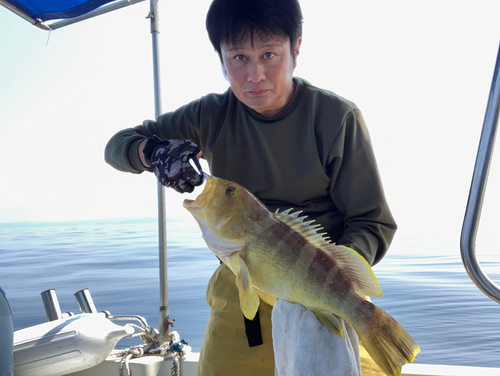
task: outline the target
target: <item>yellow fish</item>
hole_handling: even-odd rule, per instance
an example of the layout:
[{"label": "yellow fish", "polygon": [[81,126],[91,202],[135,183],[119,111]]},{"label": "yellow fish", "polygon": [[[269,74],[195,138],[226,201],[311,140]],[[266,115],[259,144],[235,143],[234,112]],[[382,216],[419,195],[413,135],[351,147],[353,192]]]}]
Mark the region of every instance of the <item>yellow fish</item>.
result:
[{"label": "yellow fish", "polygon": [[339,316],[353,326],[365,348],[380,368],[389,376],[400,375],[402,365],[413,361],[420,350],[408,333],[388,314],[362,297],[382,295],[375,276],[366,260],[352,249],[332,244],[323,235],[316,233],[319,225],[313,226],[297,213],[290,214],[290,210],[280,213],[272,213],[251,193],[239,184],[210,176],[202,193],[194,200],[184,200],[184,207],[196,218],[208,247],[235,273],[242,313],[250,320],[254,318],[261,300],[273,305],[275,297],[299,304],[314,312],[319,321],[331,331],[343,337]]}]

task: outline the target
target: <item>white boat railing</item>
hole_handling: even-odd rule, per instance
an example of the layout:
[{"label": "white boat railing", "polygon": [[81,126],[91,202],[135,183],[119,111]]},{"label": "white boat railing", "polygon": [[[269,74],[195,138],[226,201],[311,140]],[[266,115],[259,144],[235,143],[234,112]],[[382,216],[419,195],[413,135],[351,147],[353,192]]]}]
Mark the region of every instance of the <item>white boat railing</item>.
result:
[{"label": "white boat railing", "polygon": [[483,271],[476,257],[476,236],[479,225],[482,208],[494,146],[499,117],[500,107],[500,48],[499,48],[484,121],[473,175],[471,185],[469,196],[461,234],[460,244],[462,259],[465,267],[471,279],[483,293],[496,302],[500,303],[500,287],[495,284]]}]

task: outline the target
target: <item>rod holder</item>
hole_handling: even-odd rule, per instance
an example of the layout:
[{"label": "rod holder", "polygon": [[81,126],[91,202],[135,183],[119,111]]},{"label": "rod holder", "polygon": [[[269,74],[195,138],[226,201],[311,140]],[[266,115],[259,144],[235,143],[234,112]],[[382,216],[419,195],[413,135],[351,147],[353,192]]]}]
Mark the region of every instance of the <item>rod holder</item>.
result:
[{"label": "rod holder", "polygon": [[54,289],[50,289],[42,292],[41,295],[46,314],[49,321],[53,321],[58,320],[62,318],[62,316],[59,304],[56,293]]},{"label": "rod holder", "polygon": [[74,295],[76,299],[81,312],[84,313],[98,313],[98,312],[95,306],[92,298],[88,289],[84,289],[75,293]]}]

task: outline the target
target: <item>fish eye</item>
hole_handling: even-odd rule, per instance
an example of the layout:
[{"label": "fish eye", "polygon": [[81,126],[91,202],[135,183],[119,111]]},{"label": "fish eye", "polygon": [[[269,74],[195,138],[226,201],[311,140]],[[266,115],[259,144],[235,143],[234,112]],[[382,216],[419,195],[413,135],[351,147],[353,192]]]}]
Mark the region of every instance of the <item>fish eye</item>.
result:
[{"label": "fish eye", "polygon": [[235,187],[231,186],[229,186],[226,190],[226,192],[225,192],[227,196],[232,197],[237,193],[237,189]]}]

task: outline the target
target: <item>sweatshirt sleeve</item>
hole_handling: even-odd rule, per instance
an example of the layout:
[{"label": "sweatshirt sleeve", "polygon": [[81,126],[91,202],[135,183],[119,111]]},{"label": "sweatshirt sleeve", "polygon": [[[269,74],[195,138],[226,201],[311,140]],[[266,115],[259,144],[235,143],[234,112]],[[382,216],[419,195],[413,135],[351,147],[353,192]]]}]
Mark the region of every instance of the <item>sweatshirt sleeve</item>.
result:
[{"label": "sweatshirt sleeve", "polygon": [[145,171],[152,171],[152,169],[144,167],[139,158],[138,151],[139,144],[144,140],[156,135],[161,138],[166,139],[188,139],[199,144],[200,105],[200,101],[196,100],[172,112],[166,113],[160,116],[157,121],[147,120],[135,127],[121,130],[111,137],[105,148],[105,162],[120,171],[134,173],[141,173]]},{"label": "sweatshirt sleeve", "polygon": [[348,246],[360,253],[372,266],[380,261],[387,251],[396,231],[397,226],[387,203],[368,132],[361,112],[356,108],[345,115],[344,122],[336,138],[331,160],[329,165],[331,177],[330,194],[335,204],[345,217],[343,234],[336,244]]}]

